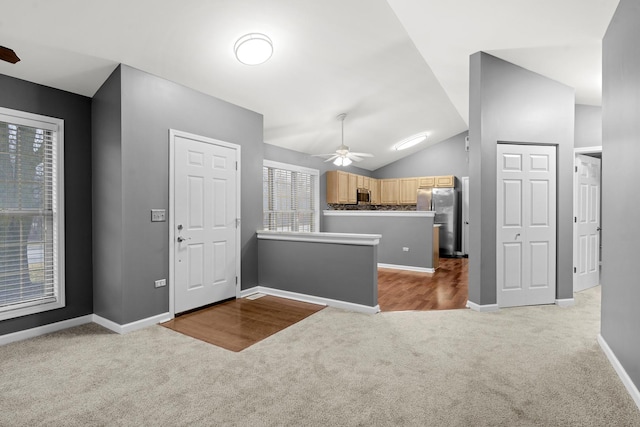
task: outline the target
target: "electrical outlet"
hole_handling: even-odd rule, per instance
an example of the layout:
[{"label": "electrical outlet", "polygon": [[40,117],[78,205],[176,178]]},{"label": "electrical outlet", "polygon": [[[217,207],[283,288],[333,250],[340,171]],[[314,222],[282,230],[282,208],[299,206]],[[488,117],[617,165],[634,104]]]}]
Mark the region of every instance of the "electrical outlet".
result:
[{"label": "electrical outlet", "polygon": [[166,286],[166,279],[155,280],[155,287],[158,288]]},{"label": "electrical outlet", "polygon": [[151,221],[154,222],[162,222],[166,221],[166,210],[164,209],[152,209],[151,212]]},{"label": "electrical outlet", "polygon": [[402,248],[403,252],[409,252],[409,247],[404,247]]}]

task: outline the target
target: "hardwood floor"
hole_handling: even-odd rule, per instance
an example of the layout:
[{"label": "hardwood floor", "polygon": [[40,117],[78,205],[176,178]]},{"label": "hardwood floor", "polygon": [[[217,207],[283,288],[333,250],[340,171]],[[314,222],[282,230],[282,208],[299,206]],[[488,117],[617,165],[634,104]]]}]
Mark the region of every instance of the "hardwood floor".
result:
[{"label": "hardwood floor", "polygon": [[276,333],[321,310],[324,306],[270,296],[264,296],[253,300],[245,298],[225,302],[179,316],[161,325],[173,330],[232,351],[238,352]]},{"label": "hardwood floor", "polygon": [[378,270],[378,302],[382,311],[429,310],[456,309],[465,308],[468,297],[468,258],[441,258],[439,267],[435,273],[426,273],[380,268]]}]

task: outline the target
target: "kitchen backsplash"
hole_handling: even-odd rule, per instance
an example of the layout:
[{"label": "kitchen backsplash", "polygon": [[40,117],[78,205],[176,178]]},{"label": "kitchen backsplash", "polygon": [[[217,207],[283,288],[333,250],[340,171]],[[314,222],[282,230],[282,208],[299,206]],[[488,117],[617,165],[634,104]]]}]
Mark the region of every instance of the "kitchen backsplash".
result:
[{"label": "kitchen backsplash", "polygon": [[329,210],[374,210],[389,211],[393,210],[400,211],[416,211],[416,205],[367,205],[345,204],[328,204]]}]

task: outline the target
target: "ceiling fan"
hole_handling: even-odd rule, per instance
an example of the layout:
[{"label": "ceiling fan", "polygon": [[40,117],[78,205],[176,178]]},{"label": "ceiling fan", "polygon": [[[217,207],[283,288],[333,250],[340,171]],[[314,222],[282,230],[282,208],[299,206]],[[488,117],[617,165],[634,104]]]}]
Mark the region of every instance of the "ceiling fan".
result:
[{"label": "ceiling fan", "polygon": [[2,46],[0,46],[0,60],[1,60],[14,64],[20,61],[20,59],[12,49]]},{"label": "ceiling fan", "polygon": [[347,115],[346,113],[342,113],[337,116],[337,119],[341,121],[342,125],[342,135],[341,144],[334,153],[311,155],[318,157],[328,157],[325,162],[333,161],[336,166],[348,166],[354,161],[362,161],[364,157],[373,157],[373,154],[365,153],[351,152],[348,146],[344,145],[344,121]]}]

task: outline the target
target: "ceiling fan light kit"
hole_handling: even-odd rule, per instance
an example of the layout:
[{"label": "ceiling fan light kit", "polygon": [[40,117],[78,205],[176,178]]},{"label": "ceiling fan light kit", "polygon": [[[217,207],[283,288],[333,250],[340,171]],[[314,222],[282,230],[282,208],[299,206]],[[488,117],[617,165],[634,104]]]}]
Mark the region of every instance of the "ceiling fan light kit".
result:
[{"label": "ceiling fan light kit", "polygon": [[427,139],[427,132],[424,132],[417,134],[407,138],[401,141],[394,146],[394,150],[398,151],[406,149],[416,145],[422,142]]},{"label": "ceiling fan light kit", "polygon": [[342,113],[337,116],[337,120],[341,121],[341,129],[342,133],[341,144],[334,153],[313,155],[311,156],[328,157],[325,162],[333,161],[333,164],[337,166],[349,166],[354,161],[362,161],[364,157],[373,157],[373,155],[369,153],[356,153],[350,152],[350,148],[344,144],[344,121],[347,115],[346,113]]},{"label": "ceiling fan light kit", "polygon": [[246,65],[258,65],[267,61],[273,55],[273,43],[269,37],[260,33],[249,33],[238,39],[234,46],[234,52],[238,61]]}]

